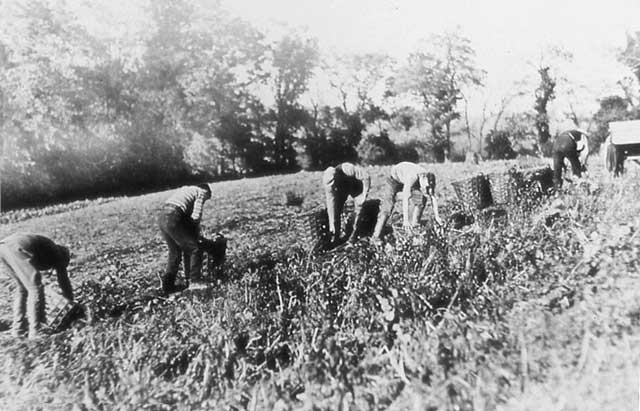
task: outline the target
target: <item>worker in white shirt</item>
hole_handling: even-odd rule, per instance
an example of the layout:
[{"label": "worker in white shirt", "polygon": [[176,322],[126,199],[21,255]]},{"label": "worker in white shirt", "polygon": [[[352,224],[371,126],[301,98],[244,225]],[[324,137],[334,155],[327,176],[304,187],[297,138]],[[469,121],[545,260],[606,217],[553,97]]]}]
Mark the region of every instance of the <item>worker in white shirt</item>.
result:
[{"label": "worker in white shirt", "polygon": [[[430,198],[435,219],[438,224],[442,224],[438,211],[437,201],[435,195],[436,178],[434,174],[429,172],[417,164],[410,162],[401,162],[391,167],[389,175],[387,178],[380,209],[373,236],[374,239],[379,239],[385,224],[392,212],[394,205],[397,193],[402,191],[402,200],[403,228],[409,229],[417,225],[421,217],[426,204],[427,198]],[[410,213],[410,202],[413,206],[412,214]]]}]

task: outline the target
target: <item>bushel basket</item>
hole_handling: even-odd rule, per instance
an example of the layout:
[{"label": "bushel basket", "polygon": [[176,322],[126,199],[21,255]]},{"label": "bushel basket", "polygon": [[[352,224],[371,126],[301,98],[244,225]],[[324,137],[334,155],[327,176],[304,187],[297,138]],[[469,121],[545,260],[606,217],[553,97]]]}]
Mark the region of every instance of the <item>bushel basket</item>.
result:
[{"label": "bushel basket", "polygon": [[521,172],[517,170],[510,170],[507,172],[499,172],[489,174],[489,178],[491,194],[494,204],[507,205],[515,205],[520,203],[523,184],[523,177]]},{"label": "bushel basket", "polygon": [[310,252],[313,252],[327,249],[331,242],[331,234],[329,230],[328,216],[327,211],[325,208],[318,210],[299,216],[297,220],[297,231],[300,233],[301,245],[304,249]]},{"label": "bushel basket", "polygon": [[458,198],[466,209],[476,210],[485,208],[493,204],[492,194],[489,181],[485,175],[481,174],[470,178],[453,182],[451,183]]}]

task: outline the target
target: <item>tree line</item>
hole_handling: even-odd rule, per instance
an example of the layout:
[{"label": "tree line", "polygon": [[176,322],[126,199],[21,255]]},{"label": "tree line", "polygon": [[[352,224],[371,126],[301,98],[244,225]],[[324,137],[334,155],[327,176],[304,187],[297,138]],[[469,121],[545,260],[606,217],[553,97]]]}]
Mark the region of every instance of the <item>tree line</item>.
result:
[{"label": "tree line", "polygon": [[[534,138],[542,147],[550,139],[545,107],[553,98],[554,80],[542,66],[532,114],[498,118],[490,131],[472,130],[466,110],[466,91],[483,86],[485,72],[478,68],[470,40],[456,33],[444,33],[428,38],[424,47],[399,62],[378,53],[334,57],[322,56],[316,40],[292,29],[275,39],[245,21],[226,12],[220,3],[164,0],[148,2],[143,10],[146,24],[131,33],[108,35],[95,34],[63,1],[37,0],[25,4],[9,3],[0,17],[0,130],[3,146],[1,201],[2,209],[84,196],[159,188],[192,181],[322,168],[340,161],[358,161],[368,164],[382,164],[404,159],[418,161],[440,161],[464,157],[464,151],[455,152],[453,138],[462,135],[481,142],[475,150],[492,159],[514,156],[513,144],[518,140]],[[597,117],[600,123],[617,115],[634,116],[635,101],[632,93],[624,97],[604,99]],[[312,82],[323,77],[339,103],[332,105],[312,90]],[[638,57],[637,38],[631,39],[620,59]]]}]

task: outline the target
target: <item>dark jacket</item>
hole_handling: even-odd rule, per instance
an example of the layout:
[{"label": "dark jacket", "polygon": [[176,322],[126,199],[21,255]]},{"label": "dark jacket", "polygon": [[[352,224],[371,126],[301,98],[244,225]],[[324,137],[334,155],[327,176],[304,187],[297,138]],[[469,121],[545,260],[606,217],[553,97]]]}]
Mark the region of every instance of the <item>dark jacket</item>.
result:
[{"label": "dark jacket", "polygon": [[40,271],[52,269],[56,269],[57,279],[60,287],[65,298],[72,300],[73,298],[72,290],[68,276],[67,269],[69,262],[69,252],[65,247],[58,245],[48,238],[39,234],[23,233],[15,233],[0,241],[10,247],[18,250],[30,257],[30,261],[34,268]]}]

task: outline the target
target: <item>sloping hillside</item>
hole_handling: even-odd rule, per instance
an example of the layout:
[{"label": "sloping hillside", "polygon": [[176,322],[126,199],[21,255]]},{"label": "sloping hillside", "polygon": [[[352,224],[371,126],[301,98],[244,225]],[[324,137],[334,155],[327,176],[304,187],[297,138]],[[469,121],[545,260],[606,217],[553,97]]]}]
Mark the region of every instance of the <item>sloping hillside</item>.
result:
[{"label": "sloping hillside", "polygon": [[[425,226],[409,237],[397,231],[394,242],[379,248],[364,241],[345,250],[314,258],[297,251],[301,236],[295,223],[300,215],[323,204],[319,172],[216,183],[213,198],[205,205],[204,226],[221,231],[230,239],[227,278],[211,289],[190,291],[165,299],[153,293],[167,255],[155,224],[158,207],[170,192],[84,203],[74,209],[33,210],[0,226],[0,237],[19,230],[43,233],[72,248],[71,278],[78,295],[92,305],[92,322],[38,341],[15,341],[4,335],[0,341],[0,355],[6,371],[0,378],[0,409],[220,409],[567,409],[636,409],[638,353],[633,348],[639,334],[638,237],[637,171],[633,170],[623,179],[612,181],[597,169],[591,183],[569,185],[558,199],[550,199],[532,214],[515,214],[504,226],[491,225],[463,230],[431,230],[429,208],[425,213]],[[445,217],[452,210],[454,197],[450,182],[481,170],[505,169],[504,162],[475,166],[460,164],[430,166],[439,178],[438,191]],[[12,283],[4,278],[0,310],[5,328],[10,317]],[[283,205],[283,194],[292,190],[305,196],[301,207]],[[374,170],[372,198],[382,190],[384,168]]]}]

